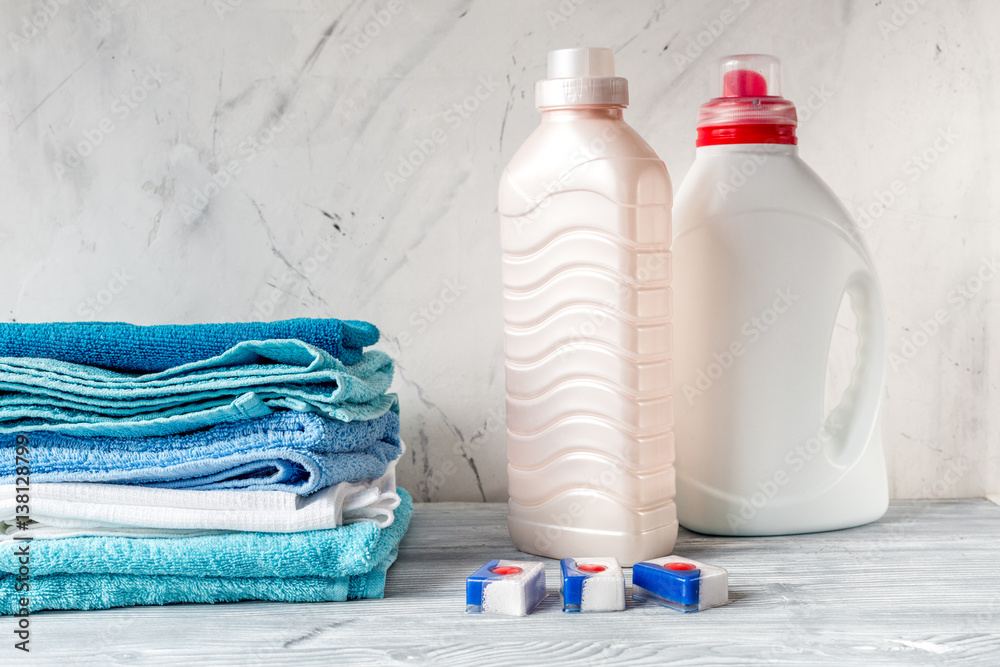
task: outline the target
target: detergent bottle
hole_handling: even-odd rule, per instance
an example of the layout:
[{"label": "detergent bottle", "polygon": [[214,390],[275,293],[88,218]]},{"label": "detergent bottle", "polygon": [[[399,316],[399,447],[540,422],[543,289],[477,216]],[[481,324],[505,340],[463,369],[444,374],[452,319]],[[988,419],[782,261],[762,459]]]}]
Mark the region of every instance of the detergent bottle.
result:
[{"label": "detergent bottle", "polygon": [[[678,192],[674,215],[675,360],[677,501],[681,525],[699,532],[723,535],[775,535],[830,530],[863,524],[881,518],[888,504],[887,478],[879,428],[886,363],[883,300],[872,259],[860,232],[836,196],[798,156],[795,106],[781,96],[779,61],[765,54],[724,57],[715,72],[715,95],[699,110],[696,159]],[[849,302],[856,319],[856,361],[842,396],[829,411],[824,407],[832,336],[842,303]]]},{"label": "detergent bottle", "polygon": [[538,82],[535,93],[542,121],[517,152],[502,175],[499,191],[502,250],[509,506],[508,527],[514,544],[523,551],[553,558],[614,556],[625,565],[671,553],[678,527],[676,520],[671,375],[671,183],[664,162],[622,118],[628,99],[627,80],[616,76],[612,49],[580,48],[549,52],[548,79]]}]

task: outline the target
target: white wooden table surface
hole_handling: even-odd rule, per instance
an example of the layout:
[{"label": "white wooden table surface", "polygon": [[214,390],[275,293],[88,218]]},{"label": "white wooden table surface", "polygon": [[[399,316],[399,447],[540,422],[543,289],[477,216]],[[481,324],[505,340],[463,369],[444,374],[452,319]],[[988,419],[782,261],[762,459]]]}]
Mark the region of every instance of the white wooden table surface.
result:
[{"label": "white wooden table surface", "polygon": [[1000,666],[1000,507],[986,500],[941,500],[933,501],[894,501],[882,521],[862,528],[804,536],[768,538],[713,538],[681,531],[676,552],[729,569],[731,604],[700,613],[684,614],[657,607],[635,607],[613,614],[562,614],[555,560],[548,563],[549,596],[532,616],[521,618],[465,614],[464,578],[492,557],[523,557],[510,545],[504,522],[504,506],[450,503],[419,505],[397,562],[390,571],[385,600],[322,604],[251,603],[132,608],[89,612],[46,612],[32,615],[31,655],[13,649],[12,618],[0,618],[0,665],[414,665],[665,665],[875,665],[888,664]]}]

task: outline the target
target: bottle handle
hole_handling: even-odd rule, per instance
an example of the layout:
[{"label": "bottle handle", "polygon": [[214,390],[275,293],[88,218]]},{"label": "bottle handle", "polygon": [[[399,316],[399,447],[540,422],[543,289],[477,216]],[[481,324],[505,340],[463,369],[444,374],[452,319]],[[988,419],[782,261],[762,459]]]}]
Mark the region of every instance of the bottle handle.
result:
[{"label": "bottle handle", "polygon": [[849,297],[857,320],[858,342],[856,353],[857,362],[854,367],[849,384],[837,406],[829,414],[823,426],[824,430],[833,436],[828,455],[834,464],[847,467],[854,464],[862,455],[878,422],[886,374],[886,329],[882,297],[876,276],[869,267],[852,273],[845,286],[845,292]]}]

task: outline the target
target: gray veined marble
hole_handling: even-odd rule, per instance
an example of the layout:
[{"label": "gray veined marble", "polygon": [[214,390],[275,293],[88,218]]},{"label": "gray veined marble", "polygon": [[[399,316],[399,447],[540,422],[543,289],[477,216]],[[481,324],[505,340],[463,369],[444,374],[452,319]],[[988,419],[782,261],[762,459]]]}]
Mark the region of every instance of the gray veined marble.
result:
[{"label": "gray veined marble", "polygon": [[0,315],[14,320],[124,320],[147,323],[327,315],[371,319],[385,332],[382,347],[396,357],[408,457],[400,468],[401,482],[423,499],[497,501],[505,498],[500,278],[496,191],[499,172],[538,121],[532,97],[549,49],[580,45],[611,45],[632,90],[627,119],[662,155],[677,185],[693,161],[695,111],[708,95],[707,67],[725,53],[766,51],[784,60],[786,96],[799,104],[801,152],[863,224],[886,293],[892,362],[887,383],[884,428],[892,491],[896,497],[980,496],[1000,492],[1000,424],[996,417],[1000,355],[990,354],[1000,322],[993,266],[1000,252],[995,220],[1000,179],[995,113],[1000,6],[986,0],[949,3],[760,0],[585,2],[571,0],[459,1],[372,0],[367,2],[202,0],[170,2],[13,0],[0,6],[0,84],[4,130],[0,134]]}]

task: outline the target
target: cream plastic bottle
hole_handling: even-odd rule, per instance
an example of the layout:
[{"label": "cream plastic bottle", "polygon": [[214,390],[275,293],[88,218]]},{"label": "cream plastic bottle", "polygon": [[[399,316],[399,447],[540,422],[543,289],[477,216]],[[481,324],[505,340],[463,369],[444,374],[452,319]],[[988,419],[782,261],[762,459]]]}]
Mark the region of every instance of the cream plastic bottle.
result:
[{"label": "cream plastic bottle", "polygon": [[628,101],[627,80],[615,76],[612,49],[584,48],[553,51],[548,56],[548,78],[536,85],[536,106],[541,110],[541,123],[520,148],[502,175],[499,192],[503,255],[509,508],[508,525],[513,542],[522,551],[549,557],[614,556],[624,565],[671,553],[677,531],[672,422],[670,209],[673,191],[665,165],[643,139],[621,118]]},{"label": "cream plastic bottle", "polygon": [[[716,95],[699,111],[697,156],[677,195],[674,211],[677,478],[680,524],[698,532],[726,535],[775,535],[838,529],[877,520],[888,507],[887,481],[879,424],[885,373],[885,331],[882,297],[872,260],[859,231],[835,195],[797,155],[796,114],[792,103],[781,97],[779,62],[768,55],[724,57],[716,73]],[[837,315],[845,294],[849,295],[857,321],[858,348],[852,376],[840,402],[828,415],[824,409],[827,363]]]}]

